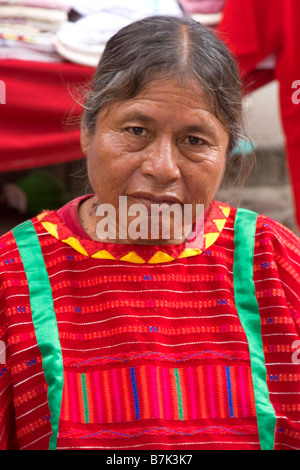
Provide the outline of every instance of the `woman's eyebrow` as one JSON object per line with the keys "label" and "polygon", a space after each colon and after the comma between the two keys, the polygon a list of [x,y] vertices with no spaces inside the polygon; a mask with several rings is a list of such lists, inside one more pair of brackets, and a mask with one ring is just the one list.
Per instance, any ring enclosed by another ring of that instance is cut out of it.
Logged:
{"label": "woman's eyebrow", "polygon": [[151,122],[155,122],[155,118],[152,117],[147,115],[135,112],[128,112],[130,113],[126,113],[122,120],[127,121],[137,121],[145,123]]}

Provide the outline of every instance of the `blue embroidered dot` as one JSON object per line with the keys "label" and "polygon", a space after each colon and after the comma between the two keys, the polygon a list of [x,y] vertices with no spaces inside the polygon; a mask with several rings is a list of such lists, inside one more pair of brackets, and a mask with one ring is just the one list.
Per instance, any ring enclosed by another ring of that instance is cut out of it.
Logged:
{"label": "blue embroidered dot", "polygon": [[27,361],[27,365],[30,366],[36,364],[36,359],[32,359],[32,360]]}
{"label": "blue embroidered dot", "polygon": [[158,331],[157,327],[154,327],[150,326],[149,329],[149,331],[154,332],[152,331],[157,332]]}

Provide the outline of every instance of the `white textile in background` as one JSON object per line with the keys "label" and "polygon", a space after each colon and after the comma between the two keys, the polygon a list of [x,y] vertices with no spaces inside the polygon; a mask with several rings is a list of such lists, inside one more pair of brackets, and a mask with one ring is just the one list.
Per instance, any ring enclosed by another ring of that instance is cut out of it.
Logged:
{"label": "white textile in background", "polygon": [[191,18],[200,23],[207,26],[215,26],[219,24],[222,19],[223,15],[221,11],[220,13],[215,13],[211,14],[203,13],[190,14]]}
{"label": "white textile in background", "polygon": [[143,16],[148,16],[155,13],[158,14],[178,15],[182,14],[182,11],[177,1],[178,0],[83,0],[70,0],[72,8],[83,16],[91,15],[91,14],[99,12],[110,12],[119,15],[124,15],[133,19],[137,19]]}
{"label": "white textile in background", "polygon": [[83,52],[81,51],[61,43],[56,36],[54,40],[54,46],[58,54],[64,59],[74,63],[87,66],[96,67],[100,59],[105,46],[99,47],[100,51],[96,52],[87,51]]}
{"label": "white textile in background", "polygon": [[182,16],[182,12],[176,0],[162,0],[152,1],[146,0],[134,1],[102,0],[95,2],[91,0],[84,2],[79,2],[75,1],[72,7],[75,8],[78,2],[78,11],[88,14],[75,22],[65,22],[56,34],[55,48],[65,59],[81,64],[93,66],[97,66],[100,57],[107,41],[118,31],[129,24],[137,20],[150,16],[158,14],[166,14],[176,16]]}
{"label": "white textile in background", "polygon": [[0,37],[5,40],[7,46],[16,47],[14,46],[40,51],[38,52],[52,53],[56,51],[54,47],[53,43],[55,36],[50,33],[38,33],[40,34],[26,32],[22,30],[18,30],[10,28],[4,28],[0,27]]}
{"label": "white textile in background", "polygon": [[[61,62],[64,60],[62,56],[56,52],[47,52],[47,53],[39,51],[35,49],[25,48],[26,47],[21,47],[17,44],[13,43],[12,41],[7,41],[3,39],[0,39],[0,60],[5,59],[13,59],[33,61],[42,62]],[[9,46],[7,43],[9,42]]]}
{"label": "white textile in background", "polygon": [[123,27],[129,24],[132,20],[125,17],[112,14],[113,13],[95,13],[95,14],[82,18],[74,23],[70,22],[66,22],[56,34],[59,41],[75,51],[99,53],[103,51],[103,46],[111,36]]}
{"label": "white textile in background", "polygon": [[62,10],[49,9],[34,7],[29,7],[21,5],[4,5],[0,4],[0,17],[8,20],[11,18],[19,18],[32,20],[37,21],[42,21],[49,24],[53,23],[57,25],[63,24],[67,19],[67,13]]}
{"label": "white textile in background", "polygon": [[0,5],[18,5],[32,7],[38,7],[43,8],[56,9],[65,11],[69,11],[71,7],[71,0],[16,0],[0,0]]}

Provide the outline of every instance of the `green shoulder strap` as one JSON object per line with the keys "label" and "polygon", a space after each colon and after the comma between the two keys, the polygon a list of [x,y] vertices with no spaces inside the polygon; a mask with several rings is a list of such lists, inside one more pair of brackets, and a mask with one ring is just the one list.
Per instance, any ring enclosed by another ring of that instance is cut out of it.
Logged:
{"label": "green shoulder strap", "polygon": [[38,237],[31,221],[27,221],[12,230],[15,239],[20,253],[28,282],[32,315],[33,322],[38,346],[42,356],[42,363],[46,381],[48,386],[48,400],[51,417],[51,421],[52,432],[49,445],[49,450],[55,450],[57,441],[58,428],[61,405],[63,384],[63,366],[62,355],[53,303],[52,293],[50,284]]}
{"label": "green shoulder strap", "polygon": [[255,294],[255,287],[253,277],[253,262],[255,238],[257,214],[251,211],[244,209],[238,209],[236,214],[234,242],[235,248],[233,272],[234,280],[234,289],[235,301],[240,320],[248,341],[249,346],[252,376],[260,444],[262,450],[273,450],[275,437],[276,417],[274,409],[270,401],[266,378],[266,370],[261,331],[260,315],[257,300]]}

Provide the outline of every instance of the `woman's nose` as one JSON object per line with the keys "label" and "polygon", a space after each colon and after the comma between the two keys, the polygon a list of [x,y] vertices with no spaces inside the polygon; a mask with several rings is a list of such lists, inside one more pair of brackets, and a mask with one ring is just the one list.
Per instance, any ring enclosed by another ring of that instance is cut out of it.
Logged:
{"label": "woman's nose", "polygon": [[175,144],[173,144],[169,139],[164,139],[159,142],[154,142],[151,146],[147,148],[145,157],[141,168],[144,175],[149,175],[155,178],[159,183],[164,184],[169,183],[180,178],[180,171],[178,165],[177,153],[178,151]]}

